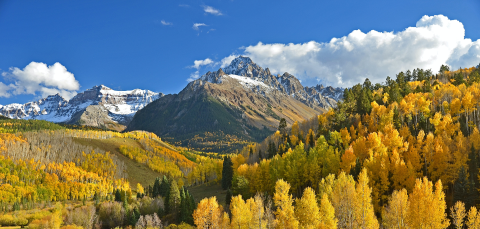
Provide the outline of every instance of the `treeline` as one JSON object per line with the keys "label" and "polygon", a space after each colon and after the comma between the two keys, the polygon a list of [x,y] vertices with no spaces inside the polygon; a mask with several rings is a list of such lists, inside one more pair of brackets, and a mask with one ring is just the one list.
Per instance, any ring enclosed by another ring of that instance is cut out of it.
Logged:
{"label": "treeline", "polygon": [[42,120],[27,120],[15,119],[11,119],[1,116],[0,121],[0,133],[13,133],[30,131],[47,130],[56,130],[65,129],[65,128],[57,124],[50,122]]}
{"label": "treeline", "polygon": [[[480,134],[478,130],[480,123],[478,111],[480,107],[480,83],[479,70],[475,68],[467,71],[463,69],[453,72],[442,71],[434,76],[431,71],[419,69],[406,73],[400,72],[394,81],[388,77],[384,84],[372,85],[367,79],[364,83],[345,90],[344,101],[338,103],[337,107],[315,119],[294,124],[290,130],[286,130],[286,124],[280,124],[277,132],[260,144],[249,145],[241,151],[248,164],[232,165],[233,173],[229,194],[249,197],[258,192],[274,194],[276,182],[281,178],[291,185],[290,194],[299,199],[307,188],[311,188],[321,194],[322,180],[333,174],[338,175],[344,173],[351,176],[354,181],[359,181],[360,172],[364,170],[368,177],[368,185],[371,189],[371,202],[375,220],[387,227],[381,213],[391,202],[392,195],[403,190],[410,196],[415,192],[419,182],[425,183],[424,178],[435,183],[441,182],[446,206],[453,206],[458,202],[464,203],[467,210],[479,203],[479,168]],[[451,82],[442,83],[443,77],[448,77]],[[429,206],[426,202],[422,202],[423,207]],[[443,214],[452,214],[442,209]]]}

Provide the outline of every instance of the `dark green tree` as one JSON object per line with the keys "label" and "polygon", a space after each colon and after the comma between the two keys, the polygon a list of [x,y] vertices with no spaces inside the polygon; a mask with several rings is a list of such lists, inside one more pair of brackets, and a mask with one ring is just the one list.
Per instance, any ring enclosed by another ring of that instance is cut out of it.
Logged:
{"label": "dark green tree", "polygon": [[230,205],[232,198],[232,192],[229,188],[226,194],[226,205]]}
{"label": "dark green tree", "polygon": [[232,184],[233,174],[233,164],[230,157],[224,157],[222,175],[222,186],[223,190],[226,190],[230,188]]}
{"label": "dark green tree", "polygon": [[160,195],[160,182],[161,184],[160,178],[157,177],[155,180],[153,187],[152,194],[152,198],[154,198]]}
{"label": "dark green tree", "polygon": [[170,189],[170,183],[166,176],[163,176],[163,178],[160,185],[159,184],[158,193],[163,197],[167,197]]}
{"label": "dark green tree", "polygon": [[169,212],[167,213],[171,213],[173,215],[175,219],[178,219],[178,215],[179,215],[181,201],[180,192],[178,188],[177,184],[175,180],[172,180],[170,187],[169,198],[169,205],[168,203],[169,208]]}
{"label": "dark green tree", "polygon": [[450,69],[448,65],[444,65],[442,64],[440,68],[439,73],[444,73],[446,71],[450,71]]}
{"label": "dark green tree", "polygon": [[189,201],[185,191],[183,187],[182,188],[180,192],[180,199],[181,197],[180,204],[180,215],[179,222],[187,222],[188,218],[189,211],[188,204]]}
{"label": "dark green tree", "polygon": [[287,125],[285,118],[281,118],[278,128],[278,129],[282,135],[283,136],[285,136],[287,133],[287,129],[286,131]]}
{"label": "dark green tree", "polygon": [[276,147],[274,142],[270,141],[269,140],[268,147],[268,158],[271,158],[275,156],[277,152]]}
{"label": "dark green tree", "polygon": [[119,189],[116,189],[115,196],[115,201],[118,202],[122,202],[121,198],[121,194]]}
{"label": "dark green tree", "polygon": [[462,165],[459,172],[458,177],[454,183],[453,203],[456,203],[457,201],[461,201],[465,203],[466,205],[468,194],[469,183],[467,179],[467,174],[465,169]]}

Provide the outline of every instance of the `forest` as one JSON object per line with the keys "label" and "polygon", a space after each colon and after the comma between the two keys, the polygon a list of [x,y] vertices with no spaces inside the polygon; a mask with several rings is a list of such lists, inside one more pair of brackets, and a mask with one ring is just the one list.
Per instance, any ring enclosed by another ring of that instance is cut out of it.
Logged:
{"label": "forest", "polygon": [[[277,132],[261,143],[249,145],[242,150],[241,154],[224,160],[223,188],[228,190],[226,197],[227,207],[223,208],[217,204],[215,199],[203,199],[194,214],[195,222],[199,228],[251,228],[459,228],[479,228],[480,224],[478,212],[480,180],[479,166],[480,135],[479,131],[480,85],[479,69],[474,67],[449,72],[448,66],[442,66],[438,74],[422,69],[398,73],[395,80],[387,77],[385,83],[372,85],[369,80],[345,90],[344,99],[336,108],[313,119],[294,123],[290,129],[281,121]],[[206,216],[203,209],[213,209]],[[240,156],[245,163],[237,163]]]}
{"label": "forest", "polygon": [[[0,225],[34,228],[279,228],[480,228],[480,173],[479,168],[480,158],[480,71],[478,67],[460,69],[453,72],[444,64],[438,73],[421,69],[397,73],[395,79],[388,77],[384,83],[373,84],[367,79],[361,84],[345,89],[344,98],[335,108],[308,120],[299,120],[288,128],[284,119],[279,120],[278,130],[261,142],[248,144],[236,154],[222,154],[196,151],[167,143],[153,133],[138,131],[122,133],[87,127],[55,124],[43,121],[0,119]],[[196,199],[201,188],[210,190],[207,198]]]}

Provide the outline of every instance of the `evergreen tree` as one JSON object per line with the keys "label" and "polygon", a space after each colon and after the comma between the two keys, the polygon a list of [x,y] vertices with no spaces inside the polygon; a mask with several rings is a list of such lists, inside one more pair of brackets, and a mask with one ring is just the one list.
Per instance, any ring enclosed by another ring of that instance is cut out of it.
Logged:
{"label": "evergreen tree", "polygon": [[226,196],[226,205],[230,205],[232,198],[232,193],[230,189],[228,189]]}
{"label": "evergreen tree", "polygon": [[170,188],[168,204],[169,208],[168,214],[169,213],[173,214],[174,218],[177,219],[179,219],[177,217],[179,213],[181,201],[180,192],[178,188],[177,184],[175,180],[174,179],[171,183]]}
{"label": "evergreen tree", "polygon": [[313,132],[314,131],[310,132],[309,142],[307,144],[311,147],[309,148],[313,148],[315,145],[315,141],[313,133]]}
{"label": "evergreen tree", "polygon": [[397,130],[400,130],[401,126],[402,128],[400,117],[399,111],[396,106],[394,109],[394,114],[393,119],[394,125]]}
{"label": "evergreen tree", "polygon": [[467,198],[468,194],[469,183],[467,179],[467,174],[465,168],[462,166],[460,169],[457,180],[455,181],[454,186],[453,203],[456,203],[457,201],[461,201],[465,203]]}
{"label": "evergreen tree", "polygon": [[274,142],[270,141],[269,140],[268,147],[268,157],[269,159],[275,156],[277,152],[276,147]]}
{"label": "evergreen tree", "polygon": [[351,168],[350,173],[356,182],[358,179],[358,177],[361,171],[361,166],[362,166],[360,161],[358,157],[356,160],[356,162],[355,166]]}
{"label": "evergreen tree", "polygon": [[161,195],[163,197],[167,197],[170,189],[170,183],[166,176],[163,176],[163,180],[162,180],[160,185],[159,186],[158,191],[159,195]]}
{"label": "evergreen tree", "polygon": [[230,188],[232,184],[233,174],[233,164],[230,157],[224,157],[222,175],[222,187],[225,191],[226,190]]}
{"label": "evergreen tree", "polygon": [[193,214],[196,207],[195,201],[192,195],[187,190],[186,193],[186,203],[188,212],[187,213],[186,223],[192,224],[192,226],[194,222],[193,219]]}
{"label": "evergreen tree", "polygon": [[154,198],[160,195],[160,179],[157,177],[155,180],[152,192],[152,198]]}
{"label": "evergreen tree", "polygon": [[286,131],[287,125],[285,118],[281,118],[278,128],[278,132],[279,130],[283,137],[284,136],[287,134],[287,129]]}
{"label": "evergreen tree", "polygon": [[186,195],[184,188],[182,187],[180,194],[180,199],[181,197],[180,204],[180,217],[179,222],[187,222],[188,218],[189,209],[188,208],[188,203],[189,201],[187,196]]}
{"label": "evergreen tree", "polygon": [[116,189],[115,196],[115,201],[118,202],[122,202],[121,198],[121,194],[119,189]]}

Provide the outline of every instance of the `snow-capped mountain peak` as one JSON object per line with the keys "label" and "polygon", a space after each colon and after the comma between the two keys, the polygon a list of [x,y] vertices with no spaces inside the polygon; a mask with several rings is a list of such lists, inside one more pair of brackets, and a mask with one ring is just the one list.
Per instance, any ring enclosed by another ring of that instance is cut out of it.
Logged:
{"label": "snow-capped mountain peak", "polygon": [[[330,87],[324,88],[321,84],[314,87],[304,87],[296,77],[286,72],[284,74],[275,76],[271,74],[270,70],[268,68],[264,69],[252,61],[249,57],[239,56],[233,60],[228,66],[215,72],[208,72],[197,80],[198,81],[207,82],[217,84],[221,84],[231,79],[236,81],[242,85],[245,89],[265,95],[273,90],[276,90],[282,93],[295,98],[310,106],[319,106],[327,109],[336,106],[337,101],[343,98],[343,89]],[[190,85],[194,86],[199,84],[194,81]]]}
{"label": "snow-capped mountain peak", "polygon": [[127,91],[116,91],[104,85],[95,86],[78,94],[68,101],[63,98],[58,94],[49,96],[40,100],[23,104],[10,104],[4,106],[0,105],[0,114],[4,116],[16,119],[34,119],[45,120],[55,122],[75,122],[74,117],[78,114],[84,112],[87,107],[99,105],[105,108],[104,110],[108,111],[108,116],[112,121],[124,124],[128,123],[136,112],[155,100],[163,96],[163,93],[157,93],[147,90],[136,89]]}

